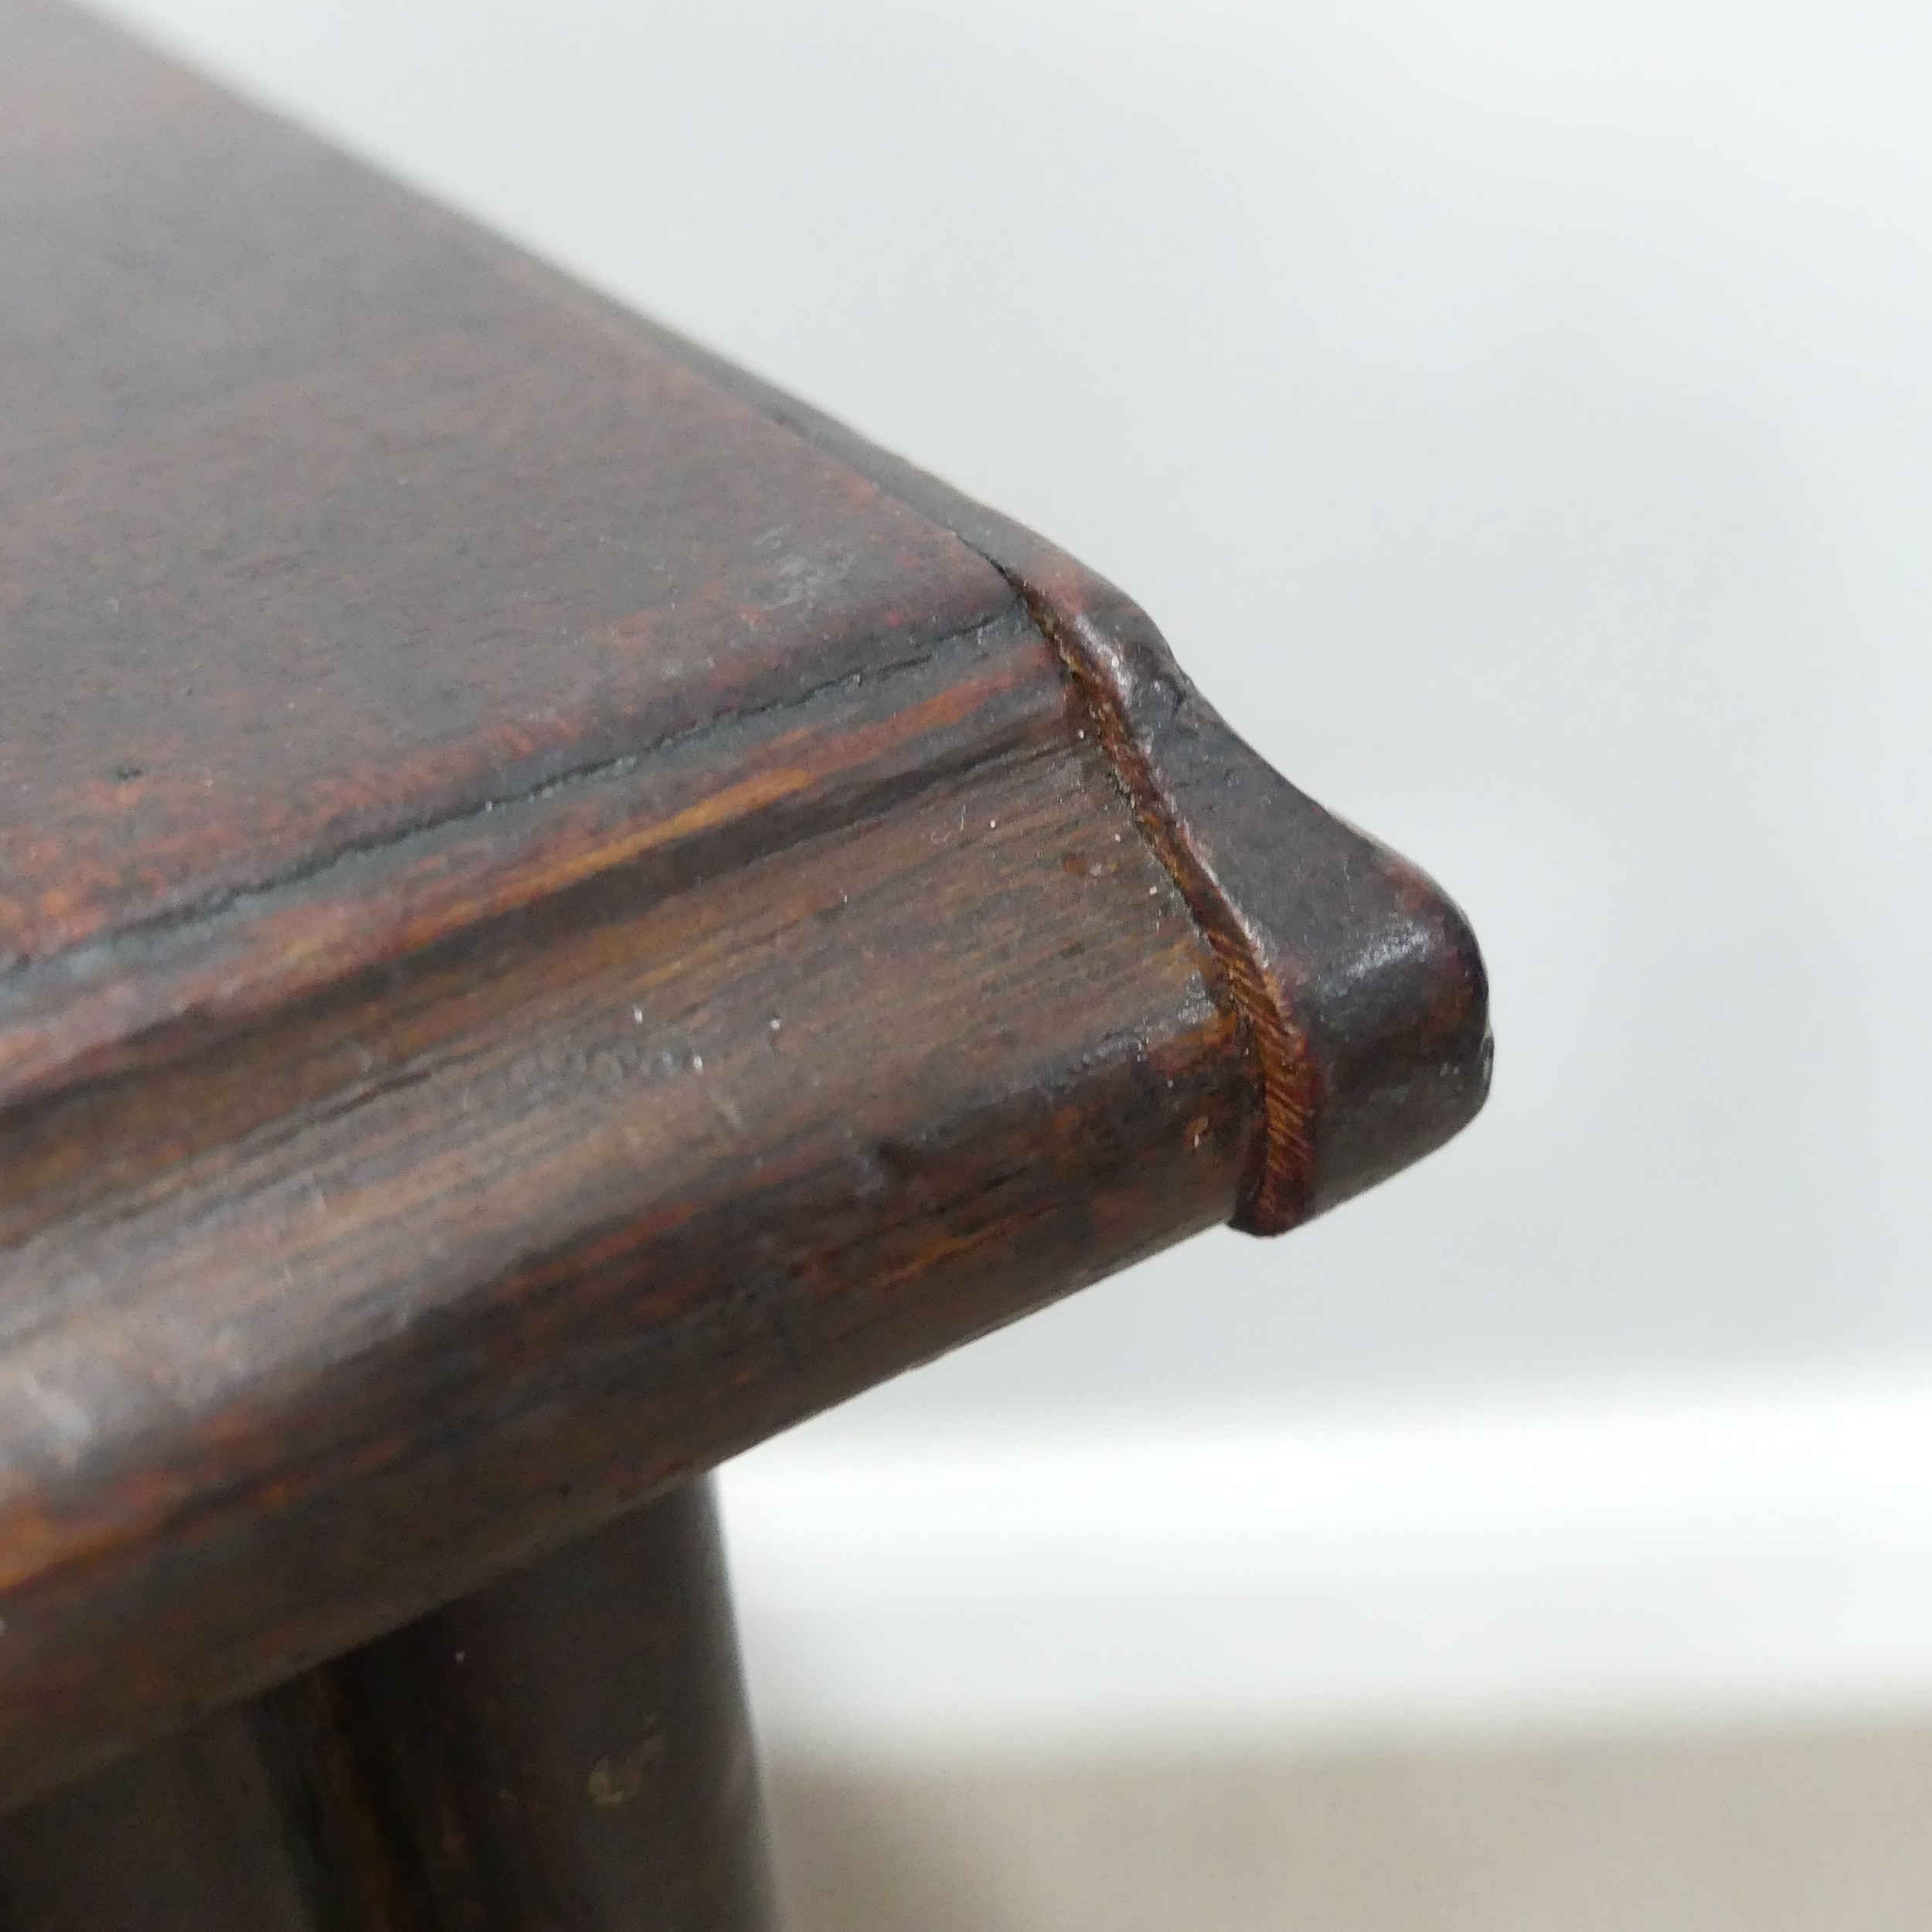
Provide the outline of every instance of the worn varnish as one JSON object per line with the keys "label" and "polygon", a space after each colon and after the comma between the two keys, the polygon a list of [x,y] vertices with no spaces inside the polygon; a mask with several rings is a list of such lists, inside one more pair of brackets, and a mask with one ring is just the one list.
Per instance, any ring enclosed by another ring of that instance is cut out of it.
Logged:
{"label": "worn varnish", "polygon": [[788,402],[83,19],[36,0],[0,0],[0,1809],[366,1642],[585,1535],[770,1432],[1201,1227],[1287,1227],[1437,1145],[1479,1105],[1488,1066],[1481,964],[1461,919],[1429,883],[1269,772],[1195,694],[1144,616],[1060,555]]}
{"label": "worn varnish", "polygon": [[7,1252],[9,1315],[0,1455],[8,1471],[0,1766],[74,1739],[109,1740],[342,1651],[804,1414],[1233,1209],[1250,1131],[1252,1081],[1233,1018],[1212,995],[1202,946],[1172,885],[1135,835],[1096,747],[1019,750],[869,821],[656,899],[628,871],[420,955],[199,1053],[42,1104],[9,1132],[6,1189],[19,1240]]}

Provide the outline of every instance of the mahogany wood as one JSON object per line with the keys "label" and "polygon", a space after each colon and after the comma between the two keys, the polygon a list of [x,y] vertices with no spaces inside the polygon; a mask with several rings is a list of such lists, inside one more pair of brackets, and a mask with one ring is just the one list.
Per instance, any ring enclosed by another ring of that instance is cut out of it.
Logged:
{"label": "mahogany wood", "polygon": [[[0,1818],[0,1932],[336,1932],[322,1913],[321,1873],[303,1820],[304,1807],[259,1712],[245,1704],[223,1712],[57,1794]],[[389,1932],[379,1917],[357,1932]]]}
{"label": "mahogany wood", "polygon": [[706,1482],[685,1485],[598,1533],[326,1668],[399,1865],[410,1871],[407,1923],[440,1932],[770,1932],[777,1925],[761,1778],[750,1730],[716,1515]]}
{"label": "mahogany wood", "polygon": [[1429,1151],[1480,1105],[1489,1065],[1481,965],[1465,924],[1429,882],[1270,772],[1198,696],[1137,609],[1056,553],[797,406],[50,0],[0,0],[0,1810],[368,1641],[582,1536],[772,1430],[1217,1220],[1276,1232]]}
{"label": "mahogany wood", "polygon": [[771,1932],[776,1923],[763,1804],[708,1484],[684,1485],[540,1565],[257,1700],[234,1706],[70,1789],[0,1818],[0,1932]]}

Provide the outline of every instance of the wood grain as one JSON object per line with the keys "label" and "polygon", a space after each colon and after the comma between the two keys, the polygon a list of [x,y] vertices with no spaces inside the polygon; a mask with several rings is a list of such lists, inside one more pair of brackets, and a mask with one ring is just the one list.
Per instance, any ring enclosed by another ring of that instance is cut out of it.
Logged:
{"label": "wood grain", "polygon": [[708,1483],[689,1483],[598,1534],[331,1667],[325,1673],[370,1801],[403,1873],[406,1923],[423,1932],[777,1932],[764,1801],[730,1610],[723,1550]]}
{"label": "wood grain", "polygon": [[1270,772],[1193,691],[1141,613],[1057,553],[761,386],[49,0],[0,4],[0,1809],[369,1641],[597,1529],[739,1447],[1201,1227],[1287,1227],[1437,1145],[1479,1105],[1488,1073],[1481,964],[1461,916],[1428,882]]}
{"label": "wood grain", "polygon": [[[244,1706],[219,1713],[164,1746],[125,1760],[54,1798],[0,1816],[0,1932],[339,1932],[328,1920],[300,1801],[258,1712]],[[395,1932],[378,1917],[369,1916],[354,1932]]]}
{"label": "wood grain", "polygon": [[1138,838],[1097,746],[1015,752],[880,817],[657,900],[621,872],[183,1059],[49,1101],[9,1132],[0,1187],[21,1238],[0,1257],[0,1789],[18,1790],[392,1627],[825,1404],[1233,1211],[1251,1128],[1251,1077],[1236,1022],[1211,991],[1212,961],[1171,882]]}
{"label": "wood grain", "polygon": [[1326,811],[1260,758],[1192,683],[1150,617],[1121,591],[1053,545],[671,332],[652,328],[653,340],[728,391],[823,448],[967,542],[1011,583],[1088,703],[1142,831],[1185,895],[1247,1026],[1262,1083],[1264,1122],[1235,1223],[1251,1233],[1279,1234],[1350,1199],[1435,1150],[1469,1123],[1485,1103],[1493,1068],[1486,971],[1474,933],[1461,910],[1432,879],[1369,835]]}
{"label": "wood grain", "polygon": [[126,116],[9,167],[0,202],[0,668],[8,704],[0,781],[14,831],[0,851],[0,962],[23,966],[185,914],[671,739],[732,712],[784,703],[842,678],[893,666],[1014,608],[1011,587],[957,539],[651,346],[522,286],[492,243],[317,144],[190,81],[142,88],[122,75],[160,66],[102,29],[26,0],[0,4],[0,123],[29,111],[48,41],[84,43],[69,64],[131,99]]}
{"label": "wood grain", "polygon": [[709,1484],[689,1483],[557,1556],[266,1696],[233,1707],[73,1788],[0,1818],[0,1926],[7,1932],[771,1932],[776,1923],[765,1816]]}

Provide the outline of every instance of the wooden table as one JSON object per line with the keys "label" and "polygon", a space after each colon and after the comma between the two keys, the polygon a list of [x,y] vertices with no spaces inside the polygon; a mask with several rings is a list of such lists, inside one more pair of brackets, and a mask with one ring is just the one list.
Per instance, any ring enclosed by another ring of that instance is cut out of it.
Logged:
{"label": "wooden table", "polygon": [[17,1927],[749,1927],[764,1923],[756,1789],[702,1471],[786,1425],[1201,1228],[1288,1229],[1439,1145],[1481,1105],[1489,1053],[1481,960],[1462,918],[1428,879],[1279,778],[1208,707],[1136,607],[1056,550],[800,406],[86,19],[39,0],[0,0],[0,1889]]}

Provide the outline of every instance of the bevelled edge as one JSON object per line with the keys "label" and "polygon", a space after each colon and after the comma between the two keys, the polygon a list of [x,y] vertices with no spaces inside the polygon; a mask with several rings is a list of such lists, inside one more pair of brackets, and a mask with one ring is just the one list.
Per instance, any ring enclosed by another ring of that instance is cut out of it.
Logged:
{"label": "bevelled edge", "polygon": [[1388,1178],[1446,1143],[1479,1112],[1488,1091],[1493,1052],[1485,970],[1474,931],[1457,905],[1423,871],[1307,798],[1244,743],[1193,686],[1151,620],[1129,597],[1053,545],[673,332],[642,324],[662,345],[957,535],[1008,577],[1086,697],[1139,823],[1186,900],[1220,964],[1260,1070],[1265,1119],[1233,1226],[1252,1234],[1281,1233]]}
{"label": "bevelled edge", "polygon": [[[424,953],[621,869],[646,867],[661,892],[701,875],[702,864],[741,865],[755,826],[760,855],[844,826],[956,771],[1016,750],[1053,743],[1065,728],[1066,699],[1051,647],[1016,592],[1005,615],[940,642],[927,656],[858,679],[844,677],[786,702],[730,713],[699,730],[354,850],[181,918],[157,920],[0,978],[0,1117],[80,1085],[164,1063],[410,955]],[[696,753],[713,733],[732,747],[732,782],[713,782]]]}

